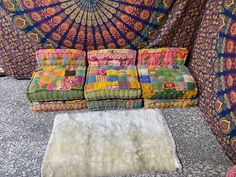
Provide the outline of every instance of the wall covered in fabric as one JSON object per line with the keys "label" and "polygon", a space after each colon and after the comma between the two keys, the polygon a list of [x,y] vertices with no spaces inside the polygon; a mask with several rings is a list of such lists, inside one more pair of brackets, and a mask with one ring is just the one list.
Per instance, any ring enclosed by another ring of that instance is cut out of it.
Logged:
{"label": "wall covered in fabric", "polygon": [[[195,33],[201,18],[201,11],[204,9],[206,0],[184,0],[186,1],[178,0],[137,0],[105,1],[90,1],[87,4],[85,0],[79,1],[72,0],[68,1],[61,0],[51,1],[38,0],[36,1],[14,0],[2,0],[2,6],[5,11],[1,8],[0,27],[2,30],[1,40],[5,41],[0,46],[4,53],[0,54],[0,58],[5,61],[5,70],[11,75],[17,78],[25,78],[30,77],[32,72],[35,68],[35,51],[40,48],[74,48],[87,50],[101,48],[146,48],[150,44],[155,47],[158,42],[158,46],[178,46],[189,47],[193,42]],[[13,46],[6,42],[13,39],[14,43]],[[17,55],[12,54],[17,52]]]}
{"label": "wall covered in fabric", "polygon": [[132,49],[162,47],[184,47],[188,48],[190,55],[189,68],[197,82],[200,90],[199,97],[199,105],[217,138],[225,151],[235,164],[236,162],[236,82],[235,78],[236,60],[236,0],[140,0],[100,1],[88,1],[84,0],[78,1],[73,0],[69,1],[61,0],[50,1],[38,0],[34,1],[28,0],[2,0],[0,10],[0,61],[8,75],[13,76],[19,79],[25,78],[29,78],[36,66],[35,51],[42,48],[74,48],[88,50],[92,49],[111,48],[128,48]]}
{"label": "wall covered in fabric", "polygon": [[202,20],[200,28],[194,45],[191,59],[189,65],[190,70],[198,83],[200,90],[200,99],[199,106],[203,112],[211,128],[224,150],[233,162],[236,163],[236,108],[236,33],[236,7],[234,1],[228,0],[223,1],[219,0],[209,0],[206,6],[206,10]]}

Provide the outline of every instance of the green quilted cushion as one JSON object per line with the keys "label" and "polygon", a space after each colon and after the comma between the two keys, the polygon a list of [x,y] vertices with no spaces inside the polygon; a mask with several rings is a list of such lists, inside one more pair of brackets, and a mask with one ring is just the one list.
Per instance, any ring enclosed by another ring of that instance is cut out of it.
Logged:
{"label": "green quilted cushion", "polygon": [[85,98],[88,100],[112,99],[114,98],[121,99],[128,99],[139,98],[141,95],[141,91],[140,84],[138,80],[138,75],[137,71],[136,66],[89,66],[88,69],[86,78],[85,91]]}
{"label": "green quilted cushion", "polygon": [[51,101],[56,100],[54,101],[63,100],[74,100],[83,99],[84,97],[83,91],[85,78],[86,68],[85,66],[68,66],[52,65],[50,66],[41,66],[37,67],[37,68],[33,74],[32,78],[26,92],[27,98],[31,101]]}
{"label": "green quilted cushion", "polygon": [[183,65],[158,66],[152,66],[154,65],[147,66],[143,65],[139,65],[138,68],[139,76],[141,84],[142,92],[142,97],[148,99],[169,99],[190,98],[194,98],[196,97],[198,92],[197,85],[187,68]]}
{"label": "green quilted cushion", "polygon": [[122,109],[134,109],[141,108],[143,104],[143,103],[142,99],[110,99],[106,100],[90,101],[88,101],[86,102],[88,109],[93,110],[105,110]]}

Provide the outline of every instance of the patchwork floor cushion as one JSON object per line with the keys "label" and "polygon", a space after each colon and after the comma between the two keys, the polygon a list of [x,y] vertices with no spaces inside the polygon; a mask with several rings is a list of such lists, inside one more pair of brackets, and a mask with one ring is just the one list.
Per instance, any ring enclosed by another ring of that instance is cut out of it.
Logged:
{"label": "patchwork floor cushion", "polygon": [[71,101],[58,101],[40,102],[32,102],[31,105],[31,110],[34,112],[51,112],[56,111],[54,112],[61,111],[79,110],[85,110],[87,108],[85,100],[73,100]]}
{"label": "patchwork floor cushion", "polygon": [[54,66],[55,65],[51,66],[38,66],[34,73],[31,80],[27,90],[27,96],[30,101],[47,101],[56,100],[54,101],[61,100],[70,100],[83,99],[84,95],[83,91],[86,71],[86,67],[84,66],[62,66],[58,65]]}
{"label": "patchwork floor cushion", "polygon": [[144,99],[144,108],[166,108],[177,107],[182,108],[186,107],[195,106],[198,104],[198,99],[196,98],[192,98],[194,99],[167,99],[169,100],[163,99],[158,99],[160,100],[154,99]]}
{"label": "patchwork floor cushion", "polygon": [[46,49],[44,50],[40,50],[36,52],[36,58],[38,63],[38,67],[36,69],[33,74],[29,85],[26,92],[27,98],[31,101],[56,101],[75,100],[79,100],[84,98],[84,92],[83,94],[86,71],[86,62],[85,58],[86,56],[86,52],[78,50],[72,49]]}
{"label": "patchwork floor cushion", "polygon": [[141,99],[109,99],[107,100],[89,101],[86,102],[87,106],[88,109],[93,110],[102,110],[119,109],[133,109],[142,108],[143,104],[143,100]]}
{"label": "patchwork floor cushion", "polygon": [[86,82],[84,91],[85,97],[88,100],[114,99],[131,99],[140,98],[141,94],[141,89],[140,84],[138,79],[138,75],[136,66],[89,66],[87,70]]}
{"label": "patchwork floor cushion", "polygon": [[197,86],[193,78],[187,68],[183,65],[172,65],[166,66],[152,65],[146,66],[148,65],[139,65],[138,68],[139,76],[141,84],[142,90],[142,97],[146,99],[178,99],[183,98],[185,99],[190,98],[194,98],[197,96],[197,92],[198,92]]}

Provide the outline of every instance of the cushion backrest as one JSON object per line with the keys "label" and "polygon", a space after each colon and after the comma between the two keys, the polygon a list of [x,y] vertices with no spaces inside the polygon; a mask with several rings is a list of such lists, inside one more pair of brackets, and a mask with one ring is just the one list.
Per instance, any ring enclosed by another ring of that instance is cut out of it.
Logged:
{"label": "cushion backrest", "polygon": [[136,53],[138,53],[134,50],[126,49],[103,49],[101,50],[96,50],[88,51],[88,62],[90,66],[122,66],[131,65],[135,65],[136,61]]}
{"label": "cushion backrest", "polygon": [[171,65],[184,64],[186,60],[188,54],[188,50],[185,48],[158,48],[156,49],[140,49],[138,52],[138,64],[147,65],[155,65],[166,66]]}
{"label": "cushion backrest", "polygon": [[39,66],[56,65],[60,65],[65,66],[69,65],[84,66],[86,65],[86,52],[84,51],[73,49],[44,49],[36,52],[36,58]]}

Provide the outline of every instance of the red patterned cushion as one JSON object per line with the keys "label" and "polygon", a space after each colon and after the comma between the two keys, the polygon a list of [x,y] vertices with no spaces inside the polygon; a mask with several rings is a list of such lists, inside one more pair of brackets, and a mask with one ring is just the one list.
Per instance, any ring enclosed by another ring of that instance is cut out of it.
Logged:
{"label": "red patterned cushion", "polygon": [[175,65],[179,65],[184,64],[188,54],[188,50],[185,48],[159,48],[155,49],[143,49],[139,50],[138,55],[138,64],[147,65],[158,65],[162,66]]}
{"label": "red patterned cushion", "polygon": [[136,57],[136,52],[135,50],[125,49],[104,49],[100,50],[93,50],[88,52],[88,62],[90,66],[122,66],[131,65],[135,65]]}

